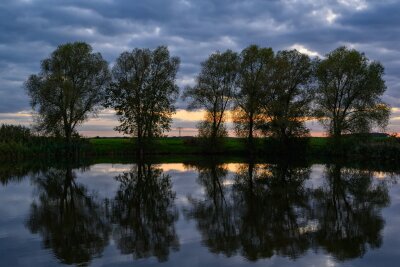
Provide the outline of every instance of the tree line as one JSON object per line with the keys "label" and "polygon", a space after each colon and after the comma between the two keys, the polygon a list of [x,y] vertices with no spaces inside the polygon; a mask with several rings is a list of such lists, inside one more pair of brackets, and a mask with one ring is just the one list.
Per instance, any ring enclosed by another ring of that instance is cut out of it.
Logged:
{"label": "tree line", "polygon": [[[270,136],[285,144],[294,138],[310,135],[305,123],[308,119],[318,119],[335,142],[340,143],[341,135],[349,133],[365,133],[376,127],[386,127],[391,109],[381,98],[386,89],[383,66],[378,62],[369,60],[366,55],[354,49],[340,47],[326,54],[324,58],[312,58],[295,50],[284,50],[276,52],[269,48],[250,45],[239,53],[230,50],[214,52],[202,63],[194,85],[183,89],[182,99],[188,101],[188,109],[201,109],[207,111],[204,120],[198,125],[199,135],[215,145],[227,134],[226,120],[231,111],[236,134],[246,138],[250,147],[254,145],[254,138],[258,136]],[[62,44],[46,59],[41,62],[41,72],[29,77],[25,84],[35,115],[36,130],[45,135],[62,136],[68,144],[77,133],[77,127],[102,108],[111,108],[115,110],[120,123],[115,130],[136,137],[139,147],[143,147],[148,141],[170,129],[180,91],[176,81],[181,59],[170,55],[167,46],[159,46],[153,50],[136,48],[122,53],[111,69],[100,53],[95,53],[90,45],[82,42]]]}

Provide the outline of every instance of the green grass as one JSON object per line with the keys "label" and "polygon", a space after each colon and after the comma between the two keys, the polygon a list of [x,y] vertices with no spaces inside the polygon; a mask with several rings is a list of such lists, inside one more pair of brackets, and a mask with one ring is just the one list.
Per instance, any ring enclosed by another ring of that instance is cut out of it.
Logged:
{"label": "green grass", "polygon": [[[190,155],[208,154],[212,149],[196,138],[163,137],[165,138],[156,138],[151,146],[147,150],[149,154],[160,155]],[[97,155],[130,155],[135,153],[135,139],[131,138],[94,138],[88,140],[93,153]],[[332,144],[330,138],[324,137],[312,137],[302,140],[306,142],[307,154],[312,155],[328,155]],[[229,137],[224,139],[221,146],[216,154],[231,155],[241,155],[246,154],[246,140],[242,138],[235,138]],[[268,154],[274,155],[280,149],[275,140],[268,138],[256,138],[255,143],[256,153],[261,155]],[[353,137],[347,137],[342,140],[346,149],[351,149],[360,141]],[[375,137],[370,139],[370,142],[387,142],[388,138]]]}
{"label": "green grass", "polygon": [[[167,137],[165,138],[156,138],[148,150],[150,154],[205,154],[212,149],[198,139],[196,138],[191,138]],[[135,151],[135,139],[121,138],[91,138],[93,139],[88,139],[94,153],[102,155],[107,154],[119,155],[128,154],[133,154]],[[223,139],[222,144],[218,150],[217,154],[234,155],[246,153],[246,140],[242,138],[236,138],[228,137]],[[264,150],[268,150],[269,146],[273,140],[265,138],[255,139],[255,144],[256,148],[259,153],[264,153]],[[327,143],[326,138],[310,138],[310,143],[312,147],[319,150],[324,148]]]}
{"label": "green grass", "polygon": [[324,147],[328,144],[329,138],[323,137],[313,137],[309,138],[309,145],[313,147]]}
{"label": "green grass", "polygon": [[89,143],[91,144],[97,154],[106,154],[111,152],[118,153],[116,152],[125,153],[135,149],[135,147],[134,143],[132,139],[124,138],[96,138],[92,139],[89,139]]}
{"label": "green grass", "polygon": [[[148,150],[152,154],[203,154],[208,148],[201,144],[197,138],[187,138],[171,137],[169,138],[156,138]],[[99,154],[129,154],[134,153],[136,145],[135,144],[135,139],[121,138],[91,138],[93,139],[88,139],[93,149],[94,153]],[[221,148],[221,153],[240,153],[245,151],[245,142],[243,139],[235,138],[224,138],[223,145]]]}
{"label": "green grass", "polygon": [[[212,155],[221,156],[225,158],[232,157],[245,157],[249,156],[246,144],[246,139],[240,138],[224,138],[220,145],[216,148],[206,144],[197,138],[163,137],[165,138],[156,138],[152,144],[145,149],[145,153],[149,156],[154,157],[167,157],[175,160],[198,156],[212,157]],[[291,148],[284,150],[275,139],[267,138],[259,138],[255,139],[255,144],[252,156],[257,157],[273,159],[281,155],[306,159],[329,159],[333,156],[339,156],[331,154],[332,146],[331,138],[323,137],[312,137],[296,140]],[[374,158],[395,160],[400,159],[400,139],[391,137],[374,137],[367,139],[351,136],[343,137],[343,143],[344,153],[338,155],[341,157],[358,158]],[[86,139],[81,139],[74,148],[73,157],[88,158],[127,158],[127,160],[134,159],[137,155],[136,143],[134,138],[90,138]],[[0,142],[0,160],[8,160],[32,158],[55,158],[64,156],[65,147],[60,140],[55,140],[47,138],[41,138],[33,142],[28,143],[16,142]]]}

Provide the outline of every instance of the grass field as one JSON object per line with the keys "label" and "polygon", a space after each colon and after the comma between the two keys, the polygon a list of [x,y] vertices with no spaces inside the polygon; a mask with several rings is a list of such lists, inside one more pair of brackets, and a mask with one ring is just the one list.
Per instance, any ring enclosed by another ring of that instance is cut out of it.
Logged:
{"label": "grass field", "polygon": [[[237,138],[225,138],[219,146],[211,147],[198,138],[188,137],[171,137],[157,138],[144,150],[146,154],[152,157],[167,157],[173,159],[182,159],[199,156],[209,157],[214,155],[229,158],[252,156],[272,159],[280,155],[301,158],[315,159],[332,158],[332,156],[347,157],[351,159],[357,158],[364,158],[390,160],[400,160],[400,139],[392,137],[374,137],[362,138],[355,136],[348,136],[343,138],[342,149],[340,153],[332,153],[333,149],[331,139],[326,137],[314,137],[297,139],[286,149],[275,140],[270,138],[255,138],[255,146],[250,154],[245,139]],[[42,138],[36,142],[0,142],[0,160],[15,160],[31,158],[63,158],[67,152],[75,157],[83,158],[121,158],[125,157],[132,158],[138,155],[134,138],[93,138],[81,139],[71,148],[67,149],[62,141],[46,138]]]}
{"label": "grass field", "polygon": [[[156,138],[149,149],[149,153],[162,154],[198,154],[204,152],[205,148],[203,147],[195,141],[197,139],[189,138],[170,137],[166,138]],[[94,139],[89,139],[89,141],[96,153],[102,154],[105,153],[128,154],[135,151],[135,139],[129,138],[92,138]],[[225,138],[222,150],[224,152],[239,152],[245,149],[244,143],[242,139],[234,138]]]}
{"label": "grass field", "polygon": [[[201,144],[197,138],[191,138],[167,137],[165,138],[156,138],[152,146],[148,149],[150,154],[202,154],[206,153],[208,148]],[[93,138],[88,140],[96,154],[130,154],[135,152],[135,139],[129,138]],[[223,143],[219,151],[223,154],[238,154],[246,152],[246,140],[241,138],[225,138],[222,143]],[[312,137],[308,139],[309,148],[313,151],[320,151],[327,147],[328,138],[318,137]],[[258,151],[265,149],[267,149],[272,140],[267,138],[260,139],[256,139],[256,147]]]}

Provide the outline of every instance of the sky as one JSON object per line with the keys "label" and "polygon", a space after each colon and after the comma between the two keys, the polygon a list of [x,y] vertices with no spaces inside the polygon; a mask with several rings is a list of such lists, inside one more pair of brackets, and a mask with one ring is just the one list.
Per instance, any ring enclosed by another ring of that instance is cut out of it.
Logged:
{"label": "sky", "polygon": [[[121,53],[136,48],[154,48],[160,45],[168,45],[171,55],[180,57],[181,61],[177,82],[182,90],[187,85],[193,85],[201,64],[212,52],[230,49],[239,52],[250,44],[256,44],[265,47],[271,47],[276,51],[287,49],[296,49],[311,56],[323,56],[337,47],[345,45],[363,52],[372,60],[380,61],[385,68],[385,78],[387,90],[382,99],[392,106],[392,113],[387,132],[400,132],[400,1],[390,0],[377,0],[373,1],[359,0],[270,0],[91,0],[0,0],[0,123],[31,125],[32,121],[30,104],[23,85],[30,74],[37,74],[40,70],[40,61],[48,57],[57,46],[66,42],[83,41],[89,43],[96,52],[100,52],[111,66]],[[83,136],[115,136],[119,134],[112,129],[119,123],[112,110],[103,110],[96,118],[92,118],[79,129]],[[202,112],[189,112],[185,110],[187,103],[178,98],[176,105],[178,109],[173,121],[171,135],[178,135],[177,127],[183,127],[182,135],[196,135],[196,125],[202,118]],[[323,129],[315,120],[307,123],[313,135],[322,135]]]}

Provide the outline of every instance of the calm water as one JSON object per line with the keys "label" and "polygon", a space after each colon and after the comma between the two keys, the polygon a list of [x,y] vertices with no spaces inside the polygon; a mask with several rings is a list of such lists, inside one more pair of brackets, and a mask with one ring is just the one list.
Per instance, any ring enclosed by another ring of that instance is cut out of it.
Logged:
{"label": "calm water", "polygon": [[400,192],[399,177],[393,173],[350,168],[334,164],[328,165],[294,166],[287,163],[271,164],[236,164],[197,163],[196,164],[99,164],[85,167],[67,166],[60,168],[49,167],[44,169],[21,166],[0,166],[0,266],[48,266],[71,265],[110,266],[145,266],[152,265],[177,266],[400,266]]}

